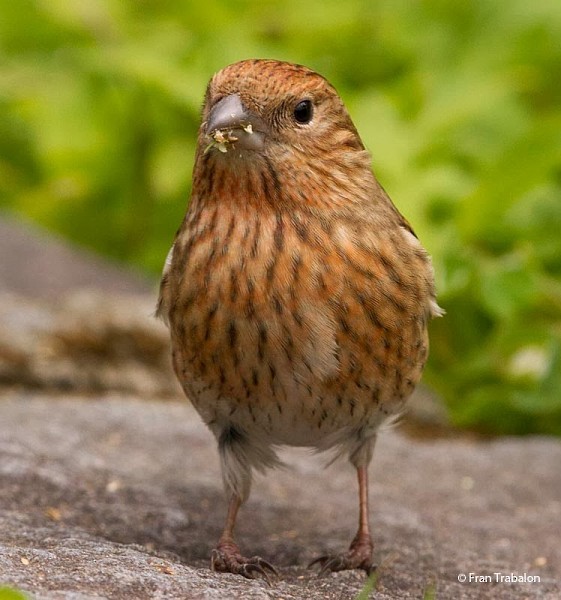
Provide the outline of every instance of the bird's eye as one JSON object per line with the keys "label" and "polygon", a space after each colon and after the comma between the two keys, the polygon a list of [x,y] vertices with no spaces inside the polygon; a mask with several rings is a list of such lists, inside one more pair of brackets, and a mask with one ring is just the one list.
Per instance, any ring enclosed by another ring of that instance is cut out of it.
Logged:
{"label": "bird's eye", "polygon": [[297,122],[301,124],[309,123],[312,118],[313,111],[312,106],[312,102],[309,100],[304,100],[299,102],[296,106],[294,110],[294,117]]}

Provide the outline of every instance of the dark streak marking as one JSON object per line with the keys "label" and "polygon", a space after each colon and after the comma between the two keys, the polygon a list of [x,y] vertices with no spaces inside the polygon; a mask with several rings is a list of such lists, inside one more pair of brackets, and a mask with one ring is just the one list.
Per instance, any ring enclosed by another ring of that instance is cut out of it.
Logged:
{"label": "dark streak marking", "polygon": [[253,298],[252,296],[249,296],[246,303],[246,308],[245,313],[248,319],[252,321],[256,313]]}
{"label": "dark streak marking", "polygon": [[269,204],[274,204],[275,197],[270,185],[269,180],[267,173],[263,172],[261,174],[261,180],[263,191],[263,195],[266,200]]}
{"label": "dark streak marking", "polygon": [[236,272],[232,269],[230,272],[230,299],[232,303],[235,303],[237,299],[239,291],[238,281]]}
{"label": "dark streak marking", "polygon": [[[213,191],[215,180],[215,170],[211,168],[207,168],[204,170],[205,174],[204,180],[206,183],[206,195],[211,196]],[[203,162],[207,163],[209,156],[203,157]]]}
{"label": "dark streak marking", "polygon": [[216,312],[218,309],[218,302],[215,302],[211,307],[206,317],[205,324],[205,342],[209,342],[208,341],[210,337],[211,326],[212,320],[216,314]]}
{"label": "dark streak marking", "polygon": [[274,233],[274,242],[276,250],[280,253],[284,250],[284,223],[282,215],[278,212],[276,215],[276,227]]}
{"label": "dark streak marking", "polygon": [[323,276],[323,274],[319,273],[317,275],[317,281],[321,289],[325,291],[327,288],[327,286]]}
{"label": "dark streak marking", "polygon": [[229,344],[231,348],[235,348],[236,345],[238,332],[234,321],[230,321],[228,328],[228,338]]}
{"label": "dark streak marking", "polygon": [[275,255],[272,262],[271,263],[268,267],[266,271],[266,278],[268,283],[272,283],[273,280],[277,262],[277,255]]}
{"label": "dark streak marking", "polygon": [[260,238],[261,228],[260,221],[257,219],[252,243],[252,247],[250,253],[251,258],[256,258],[258,253],[258,246]]}
{"label": "dark streak marking", "polygon": [[291,266],[294,285],[297,283],[300,275],[300,269],[302,265],[302,259],[300,255],[296,254],[297,255],[292,255],[291,260]]}
{"label": "dark streak marking", "polygon": [[273,183],[274,188],[277,196],[277,200],[280,200],[282,193],[282,187],[275,168],[270,159],[265,155],[263,155],[267,169],[269,175]]}
{"label": "dark streak marking", "polygon": [[292,220],[293,225],[296,232],[301,241],[305,243],[309,243],[309,236],[308,231],[306,227],[299,218],[294,216]]}
{"label": "dark streak marking", "polygon": [[311,374],[313,375],[313,371],[310,364],[309,363],[305,358],[302,358],[302,361],[304,365]]}
{"label": "dark streak marking", "polygon": [[281,302],[277,295],[273,295],[272,300],[273,306],[277,314],[280,315],[283,313],[283,307]]}
{"label": "dark streak marking", "polygon": [[258,324],[258,356],[261,362],[264,358],[264,348],[267,343],[267,331],[266,327],[263,322],[260,321]]}
{"label": "dark streak marking", "polygon": [[229,247],[229,243],[235,228],[235,220],[233,217],[230,222],[226,233],[223,239],[222,240],[222,244],[223,244],[221,253],[224,255],[228,252]]}

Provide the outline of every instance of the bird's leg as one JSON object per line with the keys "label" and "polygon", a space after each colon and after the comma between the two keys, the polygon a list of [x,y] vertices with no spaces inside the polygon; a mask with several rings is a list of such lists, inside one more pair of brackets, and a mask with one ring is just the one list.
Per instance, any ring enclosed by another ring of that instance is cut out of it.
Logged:
{"label": "bird's leg", "polygon": [[[240,553],[237,545],[234,541],[233,534],[238,512],[241,505],[241,499],[236,495],[232,495],[228,507],[228,511],[224,528],[218,543],[217,550],[222,553],[234,555]],[[213,552],[212,563],[213,570],[221,570],[215,563]]]}
{"label": "bird's leg", "polygon": [[263,577],[269,584],[271,583],[269,572],[278,576],[276,569],[267,561],[257,556],[249,558],[243,557],[237,544],[235,543],[233,533],[236,521],[238,511],[241,505],[241,500],[238,495],[233,494],[230,499],[229,503],[227,516],[225,525],[217,546],[212,552],[211,557],[211,569],[215,571],[234,573],[249,578]]}
{"label": "bird's leg", "polygon": [[310,565],[319,564],[321,567],[319,575],[323,575],[330,571],[337,571],[353,569],[360,569],[365,570],[369,575],[376,567],[372,561],[373,546],[370,533],[369,520],[368,495],[368,478],[367,465],[357,467],[357,471],[359,490],[359,525],[357,533],[350,546],[348,551],[334,555],[324,555],[314,560]]}
{"label": "bird's leg", "polygon": [[371,539],[369,521],[368,482],[368,476],[367,465],[357,467],[357,472],[359,488],[359,527],[357,533],[350,546],[349,552],[354,553],[360,560],[360,564],[356,568],[360,568],[370,572],[375,568],[372,562],[373,543]]}

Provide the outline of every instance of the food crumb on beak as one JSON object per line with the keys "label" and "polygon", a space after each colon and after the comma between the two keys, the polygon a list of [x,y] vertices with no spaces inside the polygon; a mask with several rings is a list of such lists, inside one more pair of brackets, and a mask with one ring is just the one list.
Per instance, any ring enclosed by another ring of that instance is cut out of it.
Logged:
{"label": "food crumb on beak", "polygon": [[[225,153],[228,151],[228,145],[238,141],[239,138],[234,135],[233,130],[222,130],[218,129],[209,135],[211,141],[205,149],[204,153],[206,154],[211,148],[216,147],[220,152]],[[247,131],[245,127],[243,129]]]}

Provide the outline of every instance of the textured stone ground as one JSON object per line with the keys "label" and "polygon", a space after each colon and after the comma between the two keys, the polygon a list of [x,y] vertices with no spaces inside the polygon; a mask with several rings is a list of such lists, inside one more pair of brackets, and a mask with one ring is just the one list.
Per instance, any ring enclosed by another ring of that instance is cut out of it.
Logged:
{"label": "textured stone ground", "polygon": [[[319,579],[305,565],[318,554],[343,548],[354,534],[356,515],[355,475],[344,462],[322,470],[323,458],[293,448],[284,456],[292,467],[257,480],[250,500],[240,515],[239,540],[245,552],[260,554],[280,566],[280,579],[270,587],[263,582],[210,572],[207,559],[219,532],[225,512],[214,442],[187,403],[140,401],[130,397],[78,398],[39,397],[22,390],[3,393],[0,402],[0,581],[28,591],[34,598],[57,599],[107,598],[286,599],[343,599],[356,597],[365,581],[361,573],[347,572]],[[460,439],[417,441],[391,431],[382,436],[372,468],[372,521],[380,570],[375,598],[420,598],[434,581],[437,598],[560,598],[561,443],[547,438],[506,439],[479,441]],[[541,577],[541,583],[458,583],[459,573],[482,575],[527,573]]]}

